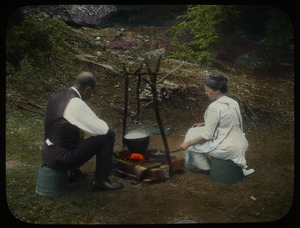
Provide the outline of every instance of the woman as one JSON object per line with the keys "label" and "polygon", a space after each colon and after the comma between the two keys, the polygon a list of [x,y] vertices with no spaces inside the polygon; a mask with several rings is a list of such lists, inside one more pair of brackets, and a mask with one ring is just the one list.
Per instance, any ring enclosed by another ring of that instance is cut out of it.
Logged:
{"label": "woman", "polygon": [[194,124],[193,127],[188,130],[184,142],[179,147],[186,150],[185,159],[186,165],[191,165],[197,167],[191,169],[191,171],[200,173],[209,174],[210,170],[210,157],[226,160],[231,160],[236,164],[242,168],[244,176],[251,175],[254,171],[254,169],[247,169],[245,157],[245,153],[248,147],[248,142],[243,132],[243,124],[239,106],[236,101],[226,96],[227,90],[227,78],[218,74],[212,74],[204,80],[206,94],[212,102],[208,107],[205,113],[204,118],[205,122],[203,123]]}

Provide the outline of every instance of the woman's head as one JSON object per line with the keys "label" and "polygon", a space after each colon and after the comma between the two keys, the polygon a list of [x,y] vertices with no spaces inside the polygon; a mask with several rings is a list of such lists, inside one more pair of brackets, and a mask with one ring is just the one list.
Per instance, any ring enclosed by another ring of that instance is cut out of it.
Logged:
{"label": "woman's head", "polygon": [[208,77],[204,79],[204,84],[211,89],[216,91],[218,90],[222,93],[227,93],[227,85],[228,81],[226,77],[220,74],[214,73],[208,76]]}
{"label": "woman's head", "polygon": [[227,82],[228,82],[227,78],[222,75],[214,73],[214,74],[209,75],[204,81],[205,87],[205,91],[211,101],[215,100],[219,98],[221,94],[226,93],[227,91]]}

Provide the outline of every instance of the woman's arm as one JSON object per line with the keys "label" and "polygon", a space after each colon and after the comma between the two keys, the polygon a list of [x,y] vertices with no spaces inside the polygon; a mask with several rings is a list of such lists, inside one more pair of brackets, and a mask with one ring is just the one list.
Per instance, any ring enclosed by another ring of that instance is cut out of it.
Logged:
{"label": "woman's arm", "polygon": [[180,146],[181,149],[186,149],[190,146],[197,144],[201,144],[206,142],[207,140],[201,136],[198,137],[192,140],[182,143]]}

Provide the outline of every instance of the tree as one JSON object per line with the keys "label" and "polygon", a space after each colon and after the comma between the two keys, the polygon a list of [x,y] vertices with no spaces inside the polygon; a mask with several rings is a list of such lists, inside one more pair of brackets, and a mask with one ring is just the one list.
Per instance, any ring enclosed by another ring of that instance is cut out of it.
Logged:
{"label": "tree", "polygon": [[265,36],[263,40],[264,45],[269,53],[269,56],[274,56],[281,58],[287,58],[293,54],[294,50],[294,39],[293,26],[289,17],[284,11],[278,8],[271,8],[268,14],[268,20],[266,26],[266,31]]}
{"label": "tree", "polygon": [[177,47],[177,51],[175,51],[170,57],[175,57],[183,59],[188,61],[202,63],[207,63],[211,61],[214,57],[213,45],[214,45],[219,37],[217,30],[222,30],[220,25],[221,23],[227,27],[231,27],[229,22],[235,19],[239,14],[239,8],[236,6],[210,5],[198,5],[194,6],[189,6],[187,13],[177,18],[181,20],[181,22],[171,30],[171,35],[172,33],[174,43]]}
{"label": "tree", "polygon": [[[228,52],[234,52],[240,55],[247,54],[247,51],[257,55],[264,55],[256,58],[267,58],[265,62],[277,61],[280,59],[291,59],[294,50],[293,29],[289,16],[281,9],[268,6],[216,5],[197,5],[188,7],[188,11],[183,15],[178,17],[181,22],[170,31],[177,50],[170,56],[197,63],[208,63],[215,59],[215,53],[222,49]],[[244,45],[240,51],[241,47],[237,45],[241,40],[243,44],[257,43],[257,46],[261,41],[263,43],[259,46],[265,50],[257,52],[249,44],[249,48]],[[240,57],[236,54],[235,58]]]}

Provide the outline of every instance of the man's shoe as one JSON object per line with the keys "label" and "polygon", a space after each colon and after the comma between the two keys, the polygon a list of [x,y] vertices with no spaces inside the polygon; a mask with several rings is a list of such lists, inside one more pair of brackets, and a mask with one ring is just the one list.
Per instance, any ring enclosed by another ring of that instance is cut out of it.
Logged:
{"label": "man's shoe", "polygon": [[114,190],[121,189],[125,186],[121,183],[114,183],[109,179],[108,178],[104,181],[92,181],[91,186],[91,191],[99,191]]}

